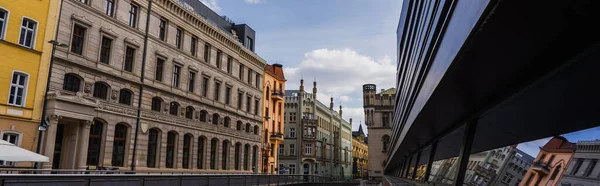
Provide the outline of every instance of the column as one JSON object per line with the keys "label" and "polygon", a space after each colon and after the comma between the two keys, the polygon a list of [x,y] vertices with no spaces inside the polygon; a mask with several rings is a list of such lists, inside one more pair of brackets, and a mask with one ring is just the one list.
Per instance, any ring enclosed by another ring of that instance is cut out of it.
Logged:
{"label": "column", "polygon": [[414,179],[412,180],[416,179],[417,172],[419,164],[421,153],[421,151],[419,151],[416,156],[416,160],[414,166],[414,168],[412,174],[411,179]]}
{"label": "column", "polygon": [[53,160],[56,136],[57,129],[58,125],[58,121],[61,117],[57,115],[49,115],[48,117],[49,125],[45,133],[44,138],[45,138],[43,142],[44,142],[43,155],[48,157],[49,158],[49,162],[47,163],[43,163],[42,168],[45,169],[52,169]]}
{"label": "column", "polygon": [[434,161],[434,157],[436,152],[437,144],[437,142],[433,142],[431,146],[429,147],[431,148],[429,156],[427,163],[426,170],[423,180],[425,182],[429,182],[429,179],[431,172],[432,165]]}
{"label": "column", "polygon": [[93,121],[81,121],[79,125],[80,125],[79,130],[77,152],[77,169],[83,170],[82,169],[87,169],[87,161],[86,163],[87,157],[89,140],[90,128]]}
{"label": "column", "polygon": [[463,184],[466,173],[468,162],[469,164],[469,160],[473,139],[474,137],[477,124],[477,120],[469,122],[465,126],[465,130],[461,146],[460,153],[458,157],[458,163],[457,161],[458,166],[457,175],[456,173],[455,181],[453,185],[458,186],[462,186]]}

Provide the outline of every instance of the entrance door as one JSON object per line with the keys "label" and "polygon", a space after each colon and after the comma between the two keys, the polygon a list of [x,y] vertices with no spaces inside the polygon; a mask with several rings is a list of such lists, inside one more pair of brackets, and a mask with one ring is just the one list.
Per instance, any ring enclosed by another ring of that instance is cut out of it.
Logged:
{"label": "entrance door", "polygon": [[64,131],[64,126],[66,125],[60,124],[58,126],[57,124],[57,129],[55,143],[53,155],[52,165],[52,169],[59,169],[60,165],[61,153],[62,148]]}
{"label": "entrance door", "polygon": [[[304,175],[308,175],[309,173],[309,164],[304,164],[303,167],[303,171]],[[308,176],[304,176],[304,180],[307,181],[308,181]]]}

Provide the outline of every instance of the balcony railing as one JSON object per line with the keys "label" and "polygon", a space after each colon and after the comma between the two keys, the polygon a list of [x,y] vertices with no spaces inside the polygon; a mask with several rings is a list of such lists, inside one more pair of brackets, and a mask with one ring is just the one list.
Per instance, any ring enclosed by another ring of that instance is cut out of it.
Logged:
{"label": "balcony railing", "polygon": [[535,161],[533,164],[533,166],[532,170],[533,170],[541,174],[548,174],[550,171],[550,167],[548,163],[540,160],[539,161]]}
{"label": "balcony railing", "polygon": [[270,136],[272,138],[270,139],[279,140],[283,140],[283,134],[279,132],[275,133],[277,132],[272,132]]}
{"label": "balcony railing", "polygon": [[285,93],[283,91],[279,90],[274,90],[271,95],[272,99],[284,99],[285,95]]}

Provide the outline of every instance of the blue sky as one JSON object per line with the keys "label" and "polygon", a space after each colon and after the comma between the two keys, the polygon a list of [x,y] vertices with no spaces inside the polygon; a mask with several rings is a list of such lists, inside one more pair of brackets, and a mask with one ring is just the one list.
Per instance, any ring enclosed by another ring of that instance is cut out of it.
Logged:
{"label": "blue sky", "polygon": [[[562,135],[563,136],[568,140],[573,143],[576,143],[581,140],[591,140],[600,139],[600,127],[594,127],[596,128],[592,128],[584,130],[574,132]],[[549,141],[551,137],[547,137],[549,138],[545,138],[529,142],[519,144],[517,147],[518,148],[528,154],[534,157],[536,157],[539,152],[539,147],[543,146]]]}
{"label": "blue sky", "polygon": [[225,15],[237,23],[246,23],[256,31],[256,53],[270,63],[283,63],[287,81],[286,85],[287,89],[298,89],[300,78],[305,77],[305,89],[312,90],[312,81],[316,79],[318,91],[317,98],[326,105],[329,105],[329,98],[333,96],[336,110],[341,103],[343,107],[343,117],[347,120],[353,117],[353,129],[357,131],[359,122],[363,121],[362,94],[362,85],[368,83],[377,84],[378,89],[391,88],[395,83],[396,29],[400,14],[402,0],[397,0],[240,0],[199,0],[221,15]]}

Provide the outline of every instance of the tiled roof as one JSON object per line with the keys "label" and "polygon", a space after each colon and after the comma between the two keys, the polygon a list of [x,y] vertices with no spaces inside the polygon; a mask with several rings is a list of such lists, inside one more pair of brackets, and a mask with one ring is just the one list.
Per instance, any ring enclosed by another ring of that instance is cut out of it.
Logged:
{"label": "tiled roof", "polygon": [[274,77],[280,80],[285,81],[285,78],[284,73],[282,67],[282,65],[278,64],[275,64],[271,65],[266,65],[265,68],[265,72],[269,73],[270,74]]}

